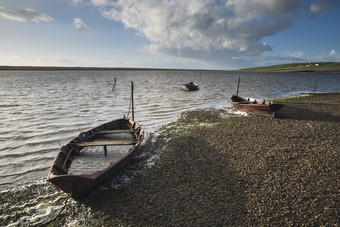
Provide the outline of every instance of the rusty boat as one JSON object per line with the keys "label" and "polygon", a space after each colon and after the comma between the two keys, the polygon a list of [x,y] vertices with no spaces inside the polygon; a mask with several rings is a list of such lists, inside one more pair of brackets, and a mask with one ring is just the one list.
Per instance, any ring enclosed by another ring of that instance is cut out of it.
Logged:
{"label": "rusty boat", "polygon": [[252,112],[266,114],[272,115],[274,117],[276,114],[283,106],[282,104],[276,104],[272,101],[268,101],[264,99],[257,99],[233,95],[230,99],[230,101],[233,107],[239,110],[247,112]]}

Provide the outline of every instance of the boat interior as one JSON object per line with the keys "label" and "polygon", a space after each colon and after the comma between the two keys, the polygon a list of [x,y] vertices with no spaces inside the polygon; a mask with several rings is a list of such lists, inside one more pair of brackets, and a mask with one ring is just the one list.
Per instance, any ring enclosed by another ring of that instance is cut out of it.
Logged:
{"label": "boat interior", "polygon": [[[80,135],[64,146],[60,147],[59,152],[54,161],[50,172],[56,175],[61,175],[70,173],[75,174],[83,173],[81,169],[85,170],[83,165],[87,165],[87,172],[96,171],[96,169],[89,168],[88,164],[93,162],[96,158],[100,162],[92,165],[99,169],[105,167],[121,157],[128,152],[131,146],[136,144],[142,129],[134,124],[133,126],[127,125],[114,129],[100,130],[96,128],[79,134]],[[72,169],[71,167],[72,162]]]}

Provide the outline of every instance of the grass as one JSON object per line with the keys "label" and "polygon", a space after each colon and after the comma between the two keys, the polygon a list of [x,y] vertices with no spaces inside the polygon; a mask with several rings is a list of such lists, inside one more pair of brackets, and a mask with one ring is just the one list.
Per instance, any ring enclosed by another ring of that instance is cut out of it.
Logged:
{"label": "grass", "polygon": [[316,72],[323,73],[321,72],[328,73],[340,73],[340,62],[321,62],[323,63],[319,63],[318,62],[319,66],[313,66],[305,67],[306,65],[310,65],[310,63],[297,63],[283,64],[264,67],[260,67],[241,69],[237,71],[259,72]]}

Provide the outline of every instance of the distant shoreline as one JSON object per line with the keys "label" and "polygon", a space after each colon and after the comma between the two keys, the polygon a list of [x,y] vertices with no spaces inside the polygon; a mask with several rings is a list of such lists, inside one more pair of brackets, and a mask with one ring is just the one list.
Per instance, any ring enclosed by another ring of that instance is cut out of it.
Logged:
{"label": "distant shoreline", "polygon": [[316,73],[340,73],[340,62],[326,62],[322,63],[296,63],[277,65],[262,67],[248,68],[232,70],[196,69],[189,69],[155,68],[144,68],[122,67],[74,67],[52,66],[0,66],[0,71],[83,71],[145,71],[187,71],[226,72],[283,72],[301,72],[309,73],[307,72]]}
{"label": "distant shoreline", "polygon": [[236,70],[236,71],[245,72],[299,72],[330,73],[340,73],[340,62],[320,62],[316,63],[294,63],[277,65],[262,67],[248,68]]}

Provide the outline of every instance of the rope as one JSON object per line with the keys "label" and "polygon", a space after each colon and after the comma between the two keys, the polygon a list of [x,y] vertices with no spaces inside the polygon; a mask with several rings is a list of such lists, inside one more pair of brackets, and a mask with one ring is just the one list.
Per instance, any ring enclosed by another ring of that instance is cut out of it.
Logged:
{"label": "rope", "polygon": [[44,223],[40,224],[36,225],[40,227],[46,226],[51,223],[55,221],[61,214],[64,211],[67,204],[68,200],[72,195],[73,187],[71,183],[69,185],[69,192],[64,203],[64,205],[58,214],[59,215],[57,215],[52,219]]}

